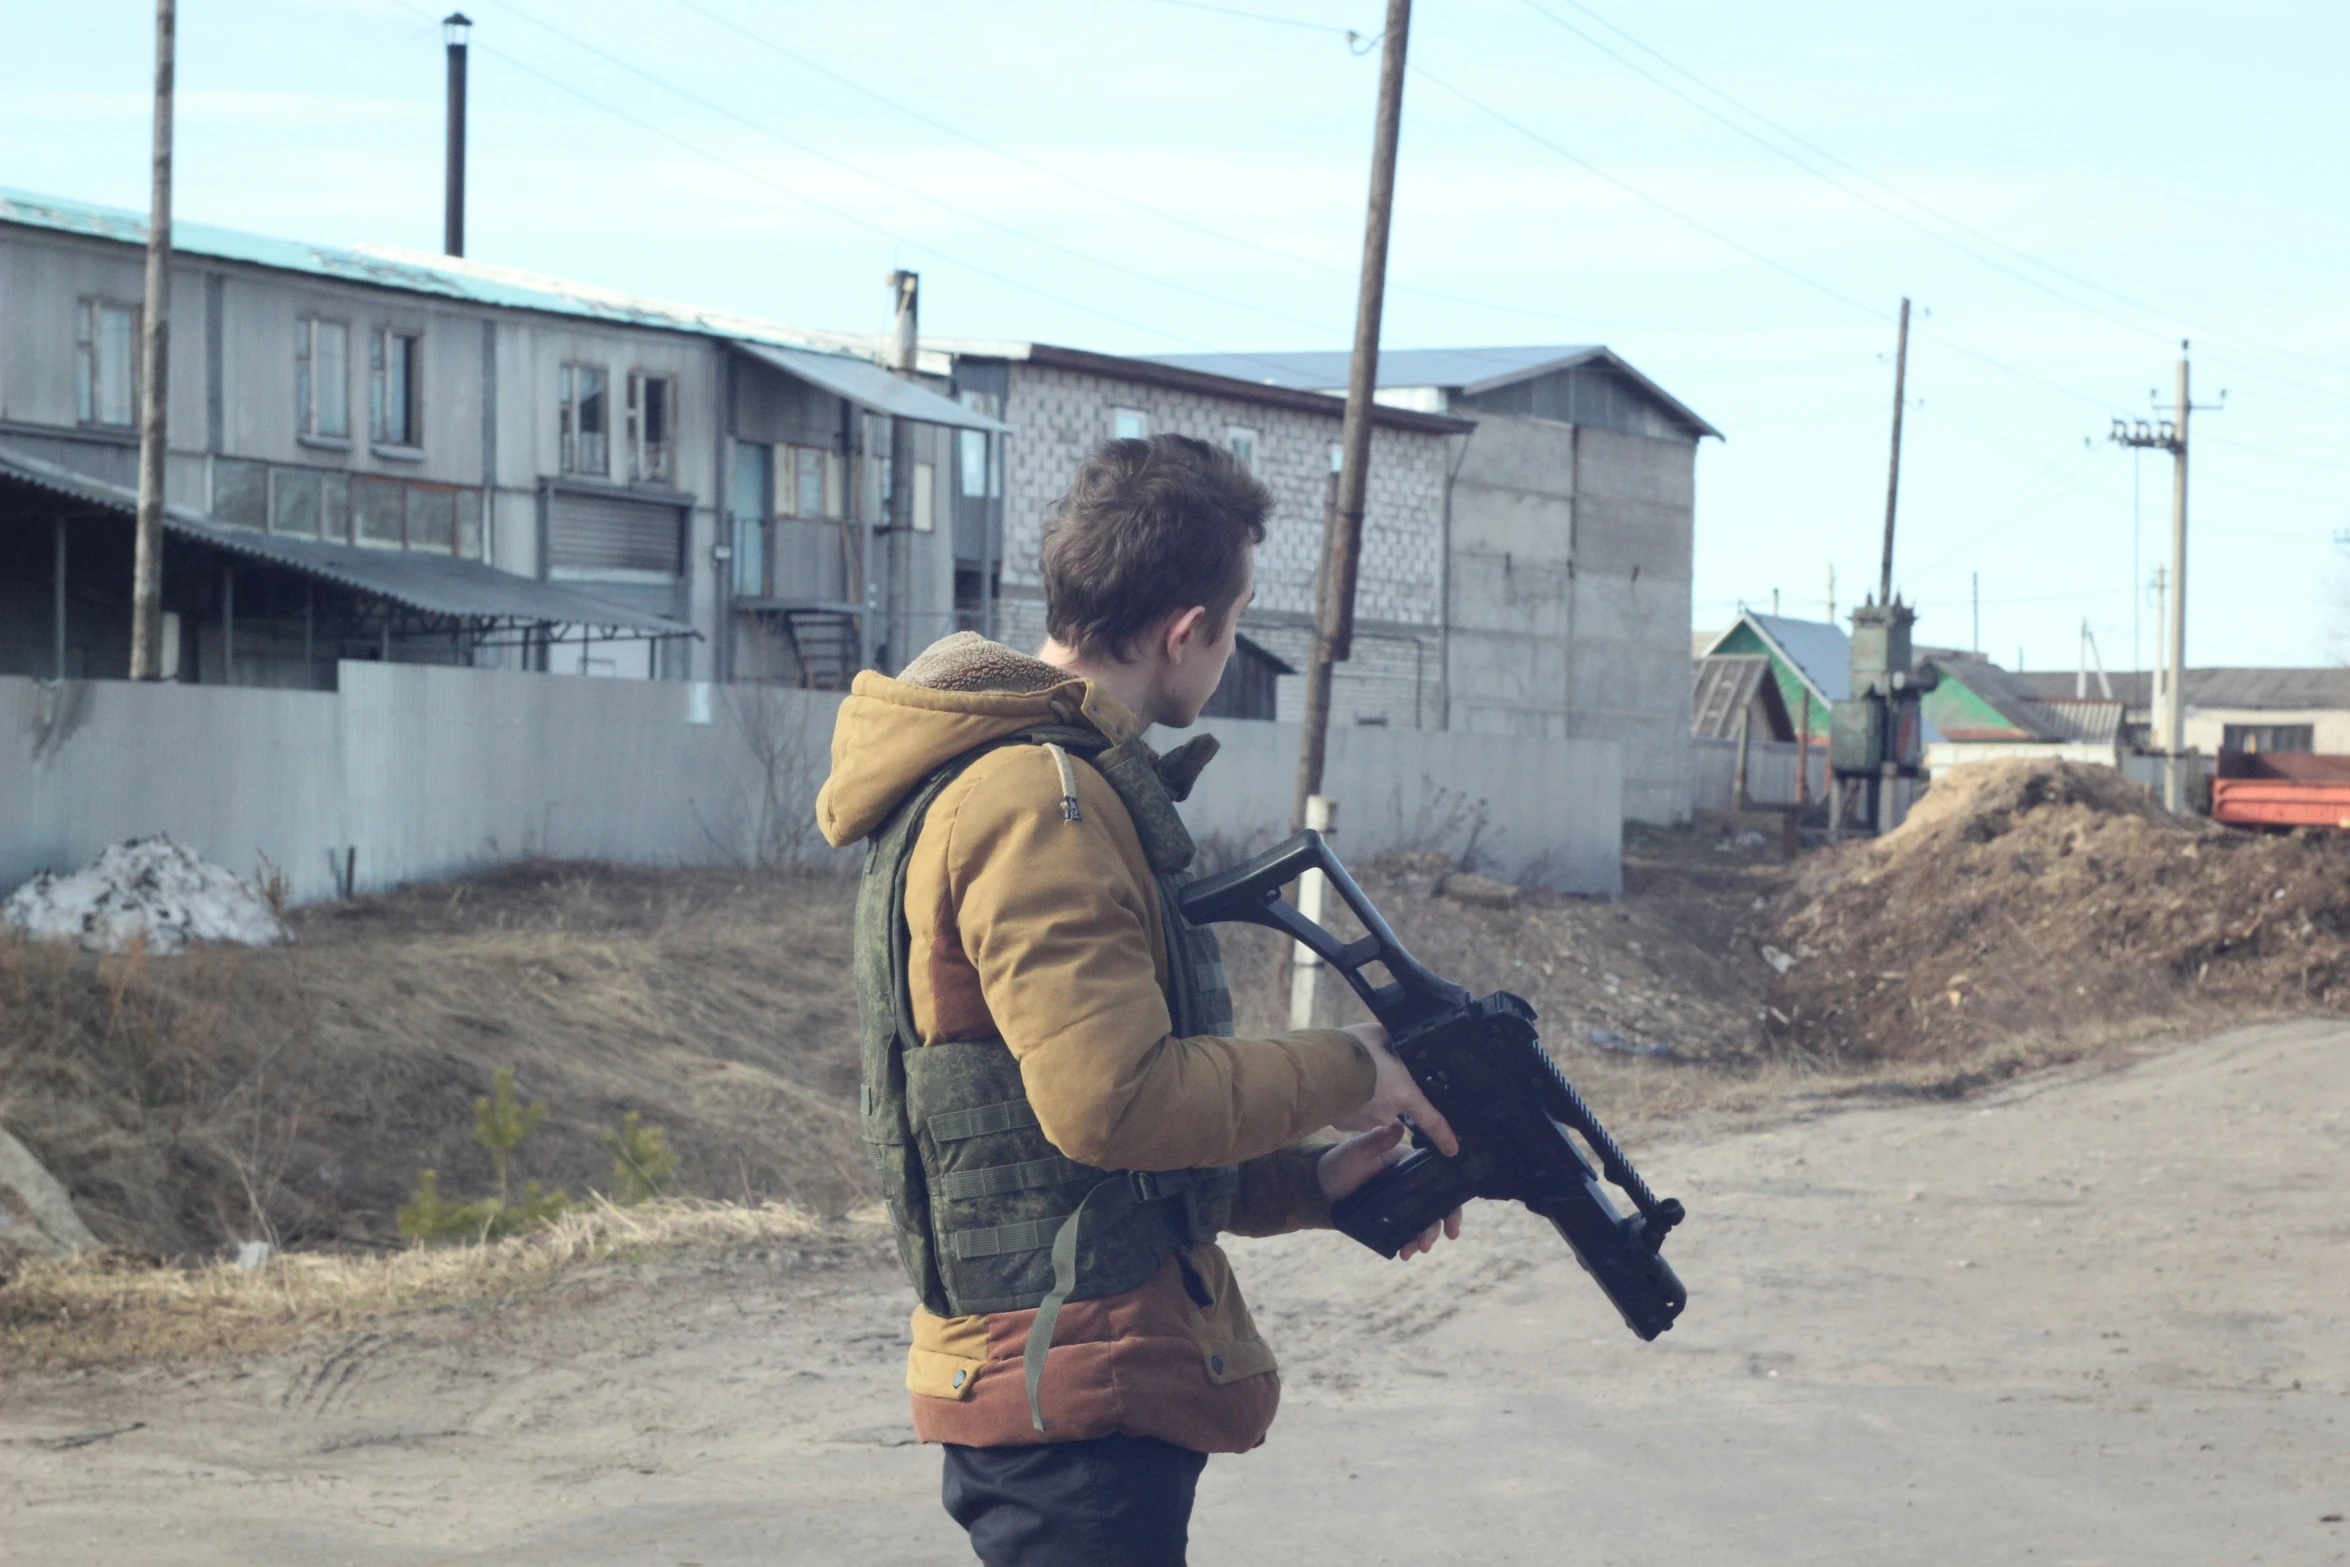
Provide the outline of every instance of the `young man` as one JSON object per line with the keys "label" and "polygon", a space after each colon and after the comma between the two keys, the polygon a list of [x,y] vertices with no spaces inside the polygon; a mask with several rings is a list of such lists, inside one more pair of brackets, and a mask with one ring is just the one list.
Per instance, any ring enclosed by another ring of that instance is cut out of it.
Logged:
{"label": "young man", "polygon": [[[1229,454],[1199,441],[1168,436],[1104,444],[1082,468],[1047,526],[1041,556],[1050,640],[1032,659],[965,632],[934,645],[894,679],[863,672],[841,711],[817,816],[831,843],[870,839],[856,938],[865,1074],[862,1115],[906,1268],[919,1296],[907,1374],[917,1435],[945,1446],[944,1501],[988,1567],[1180,1567],[1196,1478],[1210,1452],[1242,1452],[1262,1442],[1279,1399],[1274,1357],[1255,1329],[1215,1234],[1261,1235],[1330,1224],[1330,1206],[1398,1151],[1407,1114],[1451,1154],[1454,1138],[1371,1024],[1236,1039],[1213,935],[1184,923],[1173,900],[1193,853],[1174,808],[1214,745],[1203,738],[1162,759],[1140,741],[1148,727],[1188,728],[1222,678],[1271,497]],[[1361,1135],[1334,1143],[1311,1136],[1332,1125]]]}

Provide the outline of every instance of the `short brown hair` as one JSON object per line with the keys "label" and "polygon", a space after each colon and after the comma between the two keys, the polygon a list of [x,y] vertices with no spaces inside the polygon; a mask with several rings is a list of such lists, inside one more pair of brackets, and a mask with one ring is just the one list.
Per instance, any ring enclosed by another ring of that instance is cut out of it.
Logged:
{"label": "short brown hair", "polygon": [[1217,618],[1232,612],[1242,591],[1247,548],[1263,542],[1271,494],[1231,453],[1189,436],[1159,436],[1103,442],[1082,465],[1045,525],[1040,556],[1049,632],[1054,639],[1085,654],[1126,659],[1140,635],[1168,614],[1202,604]]}

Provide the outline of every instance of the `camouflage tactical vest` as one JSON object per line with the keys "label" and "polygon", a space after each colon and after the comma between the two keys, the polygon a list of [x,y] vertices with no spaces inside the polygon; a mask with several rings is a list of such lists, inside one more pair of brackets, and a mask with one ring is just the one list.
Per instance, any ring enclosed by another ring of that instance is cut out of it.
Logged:
{"label": "camouflage tactical vest", "polygon": [[1063,766],[1064,812],[1077,821],[1071,754],[1085,758],[1112,786],[1130,813],[1158,887],[1168,964],[1167,1002],[1177,1036],[1225,1034],[1232,1024],[1229,993],[1215,935],[1182,919],[1176,903],[1195,849],[1174,807],[1216,746],[1205,736],[1161,759],[1138,739],[1110,748],[1094,730],[1047,726],[1021,732],[965,753],[928,776],[871,835],[857,909],[854,956],[862,1033],[862,1134],[875,1164],[905,1270],[926,1309],[942,1317],[1039,1308],[1024,1359],[1033,1420],[1044,1430],[1037,1388],[1061,1303],[1121,1294],[1149,1280],[1170,1256],[1213,1238],[1227,1220],[1237,1182],[1236,1166],[1157,1172],[1110,1171],[1068,1160],[1046,1140],[1025,1094],[1018,1062],[1001,1038],[920,1044],[907,976],[911,937],[904,907],[908,866],[927,811],[943,789],[981,756],[1006,745],[1044,744]]}

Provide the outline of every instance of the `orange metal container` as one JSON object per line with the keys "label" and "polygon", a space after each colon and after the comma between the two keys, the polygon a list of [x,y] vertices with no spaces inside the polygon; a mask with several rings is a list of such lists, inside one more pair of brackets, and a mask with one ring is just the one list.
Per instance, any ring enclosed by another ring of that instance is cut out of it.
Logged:
{"label": "orange metal container", "polygon": [[2212,781],[2211,814],[2216,821],[2250,827],[2314,826],[2350,830],[2350,757],[2289,753],[2231,754],[2218,758],[2218,776]]}

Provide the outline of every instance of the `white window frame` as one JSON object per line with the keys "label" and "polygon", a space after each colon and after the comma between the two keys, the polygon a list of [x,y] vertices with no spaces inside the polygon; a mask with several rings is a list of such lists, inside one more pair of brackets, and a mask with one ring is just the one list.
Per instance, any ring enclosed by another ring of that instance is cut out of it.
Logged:
{"label": "white window frame", "polygon": [[[346,448],[351,440],[351,413],[349,392],[351,327],[348,320],[312,313],[297,317],[296,369],[297,436],[306,442]],[[320,375],[322,329],[331,329],[339,336],[340,376]],[[322,393],[339,382],[338,420],[332,423],[323,417],[326,407]]]}
{"label": "white window frame", "polygon": [[[1148,414],[1143,410],[1115,405],[1111,411],[1111,431],[1113,439],[1135,439],[1148,440],[1150,433],[1150,422]],[[1131,433],[1128,428],[1130,421],[1132,426]]]}
{"label": "white window frame", "polygon": [[1226,440],[1227,448],[1243,467],[1254,471],[1261,440],[1260,432],[1256,428],[1236,425],[1227,427]]}
{"label": "white window frame", "polygon": [[[627,391],[626,430],[630,482],[675,484],[677,477],[678,376],[671,373],[640,370],[630,371]],[[664,439],[657,442],[646,439],[646,388],[654,383],[663,386]]]}
{"label": "white window frame", "polygon": [[[608,366],[596,362],[565,360],[558,366],[558,471],[592,477],[610,476],[610,376]],[[583,448],[591,433],[578,426],[587,400],[578,383],[583,374],[592,374],[596,379],[602,428],[592,434],[596,444],[596,460],[591,466]]]}
{"label": "white window frame", "polygon": [[[76,315],[76,385],[77,423],[108,428],[136,428],[139,415],[141,339],[141,306],[87,295],[78,301]],[[109,315],[124,317],[126,324],[125,360],[116,375],[110,376],[102,350],[103,326]],[[126,391],[123,419],[106,419],[108,396],[118,378]]]}

